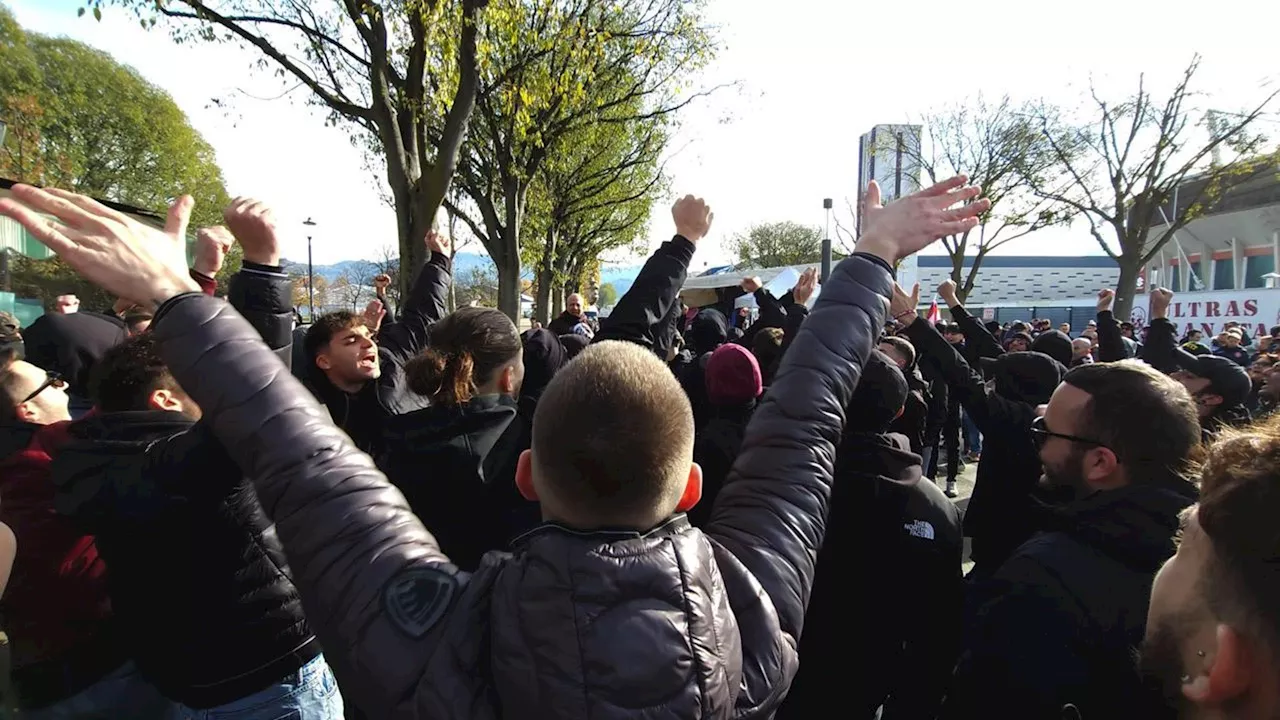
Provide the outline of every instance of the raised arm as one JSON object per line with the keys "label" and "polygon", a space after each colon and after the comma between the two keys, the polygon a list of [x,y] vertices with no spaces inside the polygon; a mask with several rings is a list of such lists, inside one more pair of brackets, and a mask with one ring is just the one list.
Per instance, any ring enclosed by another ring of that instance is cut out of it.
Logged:
{"label": "raised arm", "polygon": [[1006,352],[999,342],[978,319],[971,315],[959,300],[955,282],[949,279],[942,283],[938,289],[939,295],[947,305],[952,316],[959,326],[965,338],[967,346],[972,348],[972,358],[995,358]]}
{"label": "raised arm", "polygon": [[[748,424],[741,453],[715,502],[706,532],[718,545],[723,568],[739,563],[756,578],[785,635],[777,647],[789,647],[792,654],[801,630],[812,584],[815,559],[824,539],[836,448],[843,430],[846,406],[856,386],[866,358],[876,344],[885,320],[895,261],[926,246],[949,229],[971,226],[990,203],[978,201],[949,212],[946,207],[976,197],[977,188],[961,188],[965,179],[958,178],[880,208],[878,186],[872,182],[867,191],[867,232],[857,245],[855,255],[839,264],[780,366],[770,390]],[[746,657],[745,703],[754,706],[770,701],[757,693],[770,682],[785,688],[787,679],[757,677],[761,663]],[[794,657],[775,666],[794,668]],[[754,609],[735,607],[735,611],[750,613]]]}
{"label": "raised arm", "polygon": [[430,327],[445,316],[448,289],[452,281],[452,264],[448,245],[436,232],[430,232],[425,240],[430,257],[419,272],[412,287],[402,301],[398,318],[393,322],[384,321],[378,335],[379,350],[393,362],[403,364],[418,354],[429,342]]}
{"label": "raised arm", "polygon": [[1195,367],[1196,357],[1177,344],[1177,328],[1167,319],[1168,309],[1174,296],[1172,292],[1163,288],[1151,290],[1149,304],[1149,331],[1143,350],[1143,360],[1162,372],[1171,373],[1185,367]]}
{"label": "raised arm", "polygon": [[609,316],[601,321],[601,329],[593,341],[616,340],[638,343],[659,352],[663,350],[658,334],[663,328],[687,275],[687,271],[698,241],[708,232],[714,216],[704,201],[687,195],[673,206],[672,213],[677,232],[673,239],[662,244],[646,262],[631,287],[616,304]]}
{"label": "raised arm", "polygon": [[1112,312],[1115,294],[1113,290],[1105,289],[1098,293],[1097,313],[1096,318],[1099,346],[1099,362],[1114,362],[1123,360],[1128,357],[1120,327]]}
{"label": "raised arm", "polygon": [[[414,692],[433,653],[441,618],[463,590],[455,571],[400,494],[331,421],[328,414],[263,344],[252,327],[224,302],[200,294],[187,273],[182,249],[174,236],[153,230],[82,196],[17,185],[11,198],[0,200],[0,213],[14,218],[83,275],[109,291],[157,309],[153,330],[170,371],[203,410],[205,421],[245,475],[253,479],[261,505],[276,524],[308,617],[353,703],[375,717],[387,717]],[[54,216],[61,224],[47,222],[38,213]]]}

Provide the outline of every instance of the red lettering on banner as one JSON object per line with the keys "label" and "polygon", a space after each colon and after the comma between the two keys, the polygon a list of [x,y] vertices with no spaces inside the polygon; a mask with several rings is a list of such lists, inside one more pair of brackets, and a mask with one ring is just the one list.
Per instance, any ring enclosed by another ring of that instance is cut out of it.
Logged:
{"label": "red lettering on banner", "polygon": [[1258,323],[1252,333],[1255,341],[1259,338],[1265,337],[1269,334],[1269,330],[1263,324]]}
{"label": "red lettering on banner", "polygon": [[1228,303],[1226,314],[1229,316],[1235,317],[1240,315],[1239,304],[1234,299]]}
{"label": "red lettering on banner", "polygon": [[1208,323],[1201,323],[1202,332],[1206,335],[1215,335],[1214,330],[1212,325]]}
{"label": "red lettering on banner", "polygon": [[1220,303],[1213,301],[1205,301],[1205,313],[1207,317],[1221,317],[1220,309]]}
{"label": "red lettering on banner", "polygon": [[1190,309],[1189,316],[1194,318],[1199,316],[1199,310],[1200,302],[1192,302],[1187,305]]}
{"label": "red lettering on banner", "polygon": [[1256,316],[1258,313],[1258,301],[1255,299],[1245,299],[1244,304],[1245,311],[1244,315],[1250,317]]}

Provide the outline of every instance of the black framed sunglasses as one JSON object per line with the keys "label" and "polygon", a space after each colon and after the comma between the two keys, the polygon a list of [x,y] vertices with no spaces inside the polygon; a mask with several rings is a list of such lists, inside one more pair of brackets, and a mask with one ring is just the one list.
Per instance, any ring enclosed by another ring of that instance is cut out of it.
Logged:
{"label": "black framed sunglasses", "polygon": [[61,374],[53,371],[46,371],[46,378],[34,391],[19,402],[18,405],[28,402],[34,399],[51,386],[59,388],[66,386],[66,382]]}
{"label": "black framed sunglasses", "polygon": [[1071,435],[1053,432],[1047,428],[1043,417],[1037,417],[1032,421],[1031,430],[1037,449],[1041,448],[1047,443],[1049,439],[1054,437],[1089,446],[1102,448],[1107,446],[1098,440]]}

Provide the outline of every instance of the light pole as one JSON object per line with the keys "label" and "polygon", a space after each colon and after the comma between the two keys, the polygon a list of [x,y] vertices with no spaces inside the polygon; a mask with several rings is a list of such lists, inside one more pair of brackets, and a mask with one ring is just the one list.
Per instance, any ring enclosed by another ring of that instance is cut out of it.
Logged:
{"label": "light pole", "polygon": [[312,258],[312,230],[317,224],[309,216],[302,224],[308,228],[307,234],[308,252],[308,300],[309,314],[308,318],[309,322],[314,323],[314,278]]}
{"label": "light pole", "polygon": [[830,275],[832,260],[832,244],[830,234],[830,224],[833,201],[830,197],[823,200],[823,207],[826,213],[826,228],[821,246],[821,282],[825,283]]}

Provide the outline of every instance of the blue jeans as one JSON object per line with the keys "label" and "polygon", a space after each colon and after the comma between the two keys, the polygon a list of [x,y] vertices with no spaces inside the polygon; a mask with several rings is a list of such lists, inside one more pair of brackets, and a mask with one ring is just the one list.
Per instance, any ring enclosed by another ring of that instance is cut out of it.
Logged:
{"label": "blue jeans", "polygon": [[321,654],[294,673],[284,678],[280,682],[261,691],[222,706],[201,710],[182,707],[183,720],[343,720],[344,712],[343,702],[336,680]]}
{"label": "blue jeans", "polygon": [[982,453],[982,436],[974,422],[967,412],[962,410],[962,419],[966,443],[966,452],[976,455]]}
{"label": "blue jeans", "polygon": [[128,662],[96,683],[77,694],[53,705],[33,710],[22,710],[19,715],[23,720],[91,720],[115,718],[136,718],[140,720],[171,720],[178,717],[176,704],[165,698],[152,686],[143,679],[132,662]]}

